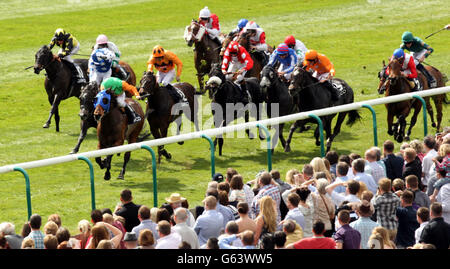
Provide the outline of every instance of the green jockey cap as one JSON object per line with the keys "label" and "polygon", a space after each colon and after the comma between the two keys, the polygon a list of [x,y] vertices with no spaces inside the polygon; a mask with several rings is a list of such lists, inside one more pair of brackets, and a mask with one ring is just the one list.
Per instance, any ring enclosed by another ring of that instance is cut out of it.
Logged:
{"label": "green jockey cap", "polygon": [[103,89],[107,90],[110,89],[114,94],[118,95],[122,94],[123,91],[122,86],[122,80],[118,78],[114,77],[111,77],[103,81],[101,85]]}
{"label": "green jockey cap", "polygon": [[411,32],[407,31],[403,33],[402,38],[403,43],[413,42],[414,40],[413,34]]}

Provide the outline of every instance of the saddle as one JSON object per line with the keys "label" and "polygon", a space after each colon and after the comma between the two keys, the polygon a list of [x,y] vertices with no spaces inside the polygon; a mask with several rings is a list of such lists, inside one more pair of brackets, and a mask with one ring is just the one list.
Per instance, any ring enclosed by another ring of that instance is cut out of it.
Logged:
{"label": "saddle", "polygon": [[417,78],[415,78],[411,80],[409,78],[408,81],[410,88],[411,92],[419,91],[423,90],[423,86]]}

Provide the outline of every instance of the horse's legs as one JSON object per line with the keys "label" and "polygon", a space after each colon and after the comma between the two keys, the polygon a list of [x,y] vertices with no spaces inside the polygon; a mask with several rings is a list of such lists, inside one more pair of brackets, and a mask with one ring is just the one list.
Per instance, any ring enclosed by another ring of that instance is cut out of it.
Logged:
{"label": "horse's legs", "polygon": [[[253,134],[250,130],[251,129],[246,129],[246,131],[245,131],[247,135],[249,138],[250,139],[254,139],[254,135]],[[245,111],[244,118],[246,123],[249,122],[249,111]]]}
{"label": "horse's legs", "polygon": [[388,131],[387,131],[390,136],[394,135],[394,131],[393,126],[394,115],[393,113],[389,111],[389,110],[388,108],[387,119],[387,125],[388,125],[387,127]]}
{"label": "horse's legs", "polygon": [[54,116],[55,122],[55,126],[56,132],[59,132],[59,126],[60,120],[59,109],[57,105]]}
{"label": "horse's legs", "polygon": [[203,94],[204,92],[203,77],[201,74],[197,74],[197,77],[199,85],[200,93]]}
{"label": "horse's legs", "polygon": [[317,145],[315,146],[320,146],[320,140],[319,138],[320,134],[319,130],[319,126],[318,124],[314,132],[314,136],[316,140],[315,144]]}
{"label": "horse's legs", "polygon": [[425,97],[424,99],[426,103],[426,108],[429,115],[432,123],[432,127],[436,127],[436,124],[434,120],[433,109],[433,108],[430,101],[430,97]]}
{"label": "horse's legs", "polygon": [[[334,139],[340,132],[342,124],[348,112],[342,112],[338,114],[338,116],[335,127],[334,127],[332,135],[327,139],[327,153],[331,148],[332,141],[334,140]],[[331,126],[330,127],[331,129]]]}
{"label": "horse's legs", "polygon": [[104,166],[103,160],[102,162],[101,157],[96,157],[95,160],[97,164],[98,164],[101,169],[102,169],[106,168]]}
{"label": "horse's legs", "polygon": [[104,176],[104,180],[110,180],[111,176],[110,171],[111,167],[111,163],[112,157],[114,155],[108,155],[105,160],[105,162],[106,166],[105,164],[106,171]]}
{"label": "horse's legs", "polygon": [[124,161],[122,169],[118,177],[116,178],[120,179],[124,179],[125,169],[126,171],[126,166],[130,159],[131,153],[132,152],[126,152],[124,156]]}
{"label": "horse's legs", "polygon": [[[182,125],[182,118],[181,116],[177,118],[176,117],[175,122],[177,126],[177,135],[181,134],[180,133],[180,132]],[[183,145],[184,143],[184,141],[182,141],[178,142],[179,145]]]}
{"label": "horse's legs", "polygon": [[81,124],[81,129],[80,134],[78,138],[78,141],[76,145],[72,151],[71,150],[70,154],[74,154],[78,152],[81,144],[84,139],[86,136],[88,128],[88,123],[86,121],[82,121]]}
{"label": "horse's legs", "polygon": [[[164,146],[160,146],[161,148],[161,150],[158,146],[158,151],[167,159],[171,159],[172,157],[170,153],[165,149],[164,150]],[[168,127],[168,123],[167,125],[160,128],[161,136],[162,137],[167,137]]]}
{"label": "horse's legs", "polygon": [[273,152],[275,148],[276,144],[277,141],[275,140],[276,138],[280,138],[279,139],[283,148],[283,150],[286,146],[286,140],[285,140],[283,135],[284,123],[282,123],[276,126],[275,125],[276,131],[274,138],[275,138],[273,142],[272,151]]}
{"label": "horse's legs", "polygon": [[[405,136],[405,140],[409,141],[410,139],[411,131],[415,124],[416,124],[418,115],[420,113],[421,107],[421,103],[418,103],[418,105],[414,107],[414,113],[411,119],[410,125],[407,132],[407,135]],[[405,120],[405,126],[406,124],[406,118]]]}
{"label": "horse's legs", "polygon": [[300,125],[300,121],[295,121],[291,126],[287,141],[286,142],[284,149],[285,152],[291,152],[290,144],[292,139],[293,134],[295,131]]}
{"label": "horse's legs", "polygon": [[[43,126],[43,128],[49,128],[51,121],[52,116],[54,115],[58,108],[59,104],[61,100],[60,96],[57,93],[54,97],[52,103],[51,101],[52,106],[50,111],[49,116],[46,122]],[[58,123],[59,125],[59,121],[58,119]],[[58,129],[57,131],[59,131]]]}
{"label": "horse's legs", "polygon": [[[326,135],[326,140],[329,141],[329,146],[327,142],[327,153],[331,147],[331,143],[330,139],[332,135],[331,126],[332,122],[332,118],[333,117],[329,116],[325,118],[325,125],[324,127]],[[319,144],[320,146],[320,142],[319,140]],[[319,134],[320,136],[320,133]]]}
{"label": "horse's legs", "polygon": [[436,131],[437,133],[441,131],[441,127],[442,115],[442,104],[445,97],[445,95],[440,95],[436,96],[433,96],[433,100],[436,108],[436,118],[437,122]]}

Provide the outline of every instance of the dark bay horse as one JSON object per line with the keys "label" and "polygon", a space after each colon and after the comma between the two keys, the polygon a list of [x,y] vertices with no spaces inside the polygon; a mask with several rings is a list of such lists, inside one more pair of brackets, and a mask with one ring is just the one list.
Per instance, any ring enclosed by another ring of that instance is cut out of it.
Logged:
{"label": "dark bay horse", "polygon": [[194,54],[194,59],[195,67],[197,71],[197,77],[200,89],[200,93],[204,94],[204,76],[210,72],[211,64],[220,62],[220,58],[219,56],[221,47],[216,43],[212,40],[206,32],[206,28],[199,23],[195,20],[192,20],[190,24],[185,28],[184,38],[190,48],[195,43]]}
{"label": "dark bay horse", "polygon": [[[44,128],[49,128],[52,116],[55,116],[56,131],[59,132],[59,125],[60,119],[58,107],[61,101],[74,96],[78,98],[80,94],[81,85],[72,82],[72,73],[71,68],[67,65],[71,64],[61,60],[56,60],[52,52],[48,46],[44,45],[36,52],[35,57],[34,72],[38,74],[45,69],[46,73],[46,77],[44,83],[51,109],[47,120],[43,127]],[[80,66],[83,71],[84,76],[87,82],[88,80],[87,72],[88,68],[88,59],[74,59],[74,62]]]}
{"label": "dark bay horse", "polygon": [[[388,134],[393,135],[395,140],[400,143],[404,138],[408,141],[412,129],[416,123],[418,115],[423,105],[417,100],[413,99],[394,103],[386,104],[387,112]],[[385,92],[385,97],[410,92],[411,90],[408,79],[401,74],[401,65],[396,59],[392,59],[389,63],[379,74],[380,82],[379,89],[379,93]],[[412,107],[414,111],[407,134],[405,137],[406,119],[410,112]],[[424,75],[420,73],[418,78],[424,89],[427,88],[426,79]],[[389,76],[385,77],[385,72],[386,68],[389,68]],[[393,123],[395,116],[397,119],[396,123]],[[384,79],[383,85],[380,83]],[[428,102],[427,109],[429,106]]]}
{"label": "dark bay horse", "polygon": [[[435,127],[437,133],[441,131],[442,127],[441,128],[442,114],[442,105],[445,100],[445,94],[437,95],[431,96],[435,105],[436,111],[436,118],[437,124],[435,121],[434,115],[433,108],[430,101],[430,97],[423,97],[427,105],[427,111],[430,117],[432,123],[432,127]],[[436,79],[437,84],[436,88],[445,87],[446,80],[445,77],[439,70],[432,66],[427,65],[423,67]],[[388,76],[386,73],[387,66],[383,59],[383,66],[381,70],[378,74],[379,82],[378,90],[379,94],[383,94],[386,90],[385,85]],[[433,89],[428,86],[428,80],[425,80],[423,90]],[[422,73],[418,70],[416,71],[420,74]]]}
{"label": "dark bay horse", "polygon": [[[117,146],[123,145],[125,140],[127,140],[129,145],[136,142],[144,124],[144,113],[139,103],[131,98],[125,98],[125,102],[131,106],[137,114],[141,116],[142,120],[133,124],[128,124],[128,120],[126,114],[122,112],[115,97],[107,91],[102,91],[97,96],[96,104],[94,114],[94,118],[98,121],[97,134],[99,142],[98,145],[98,149],[102,149]],[[112,155],[108,155],[103,161],[100,156],[95,158],[101,169],[107,168],[103,179],[108,180],[111,178],[110,172]],[[126,152],[124,156],[124,161],[122,169],[117,179],[123,179],[128,161],[130,160],[131,152]],[[107,94],[109,94],[110,98],[109,100]],[[105,107],[110,106],[106,110]]]}
{"label": "dark bay horse", "polygon": [[[267,115],[269,118],[273,117],[277,117],[284,116],[290,114],[294,112],[294,106],[293,99],[289,92],[288,87],[279,77],[276,70],[270,65],[266,65],[263,69],[261,73],[261,80],[260,85],[262,92],[265,97]],[[286,142],[283,136],[284,123],[282,123],[275,127],[276,132],[274,136],[272,150],[274,150],[277,142],[278,142],[276,138],[279,138],[283,148],[284,149],[286,145]],[[278,111],[272,111],[272,104],[277,105]]]}
{"label": "dark bay horse", "polygon": [[[336,102],[331,99],[331,94],[328,89],[307,71],[297,64],[294,71],[289,89],[295,100],[300,112],[308,111],[346,104],[353,103],[354,101],[354,94],[352,89],[344,80],[337,78],[332,78],[332,83],[337,85],[339,89],[339,98]],[[332,124],[332,119],[337,115],[335,114],[320,117],[323,123],[323,127],[326,133],[327,145],[327,152],[331,149],[332,142],[339,133],[343,122],[348,113],[349,117],[346,123],[349,127],[362,117],[356,109],[351,111],[343,112],[339,113],[333,132],[331,132]],[[296,128],[300,127],[307,122],[316,122],[312,119],[296,121],[291,127],[290,132],[286,144],[285,151],[290,152],[290,143],[294,132]],[[317,127],[315,131],[316,145],[320,145],[319,136],[319,128]]]}
{"label": "dark bay horse", "polygon": [[[175,103],[174,100],[169,93],[167,87],[160,87],[153,72],[144,72],[143,76],[140,81],[139,93],[143,96],[147,96],[146,118],[150,126],[150,131],[155,139],[167,137],[168,129],[171,122],[175,121],[177,124],[177,134],[179,134],[182,121],[181,114],[185,114],[188,119],[194,123],[196,131],[199,131],[197,116],[198,109],[196,106],[197,102],[195,102],[195,89],[190,83],[176,83],[172,85],[182,91],[189,103],[189,111],[181,107],[180,103]],[[171,154],[164,149],[164,146],[158,146],[158,164],[161,160],[161,155],[165,156],[167,159],[171,159]],[[178,144],[183,144],[182,142]]]}
{"label": "dark bay horse", "polygon": [[[264,100],[260,90],[259,81],[255,78],[245,78],[246,88],[250,92],[252,103],[242,103],[240,90],[236,84],[230,81],[226,80],[225,75],[222,73],[220,64],[213,64],[209,76],[210,78],[207,83],[206,87],[209,92],[209,97],[212,101],[211,106],[214,119],[214,124],[216,128],[221,127],[225,127],[229,123],[240,117],[244,116],[245,122],[249,122],[249,115],[252,111],[256,119],[260,120],[260,104],[262,104]],[[216,136],[214,143],[215,145],[219,144],[219,155],[222,155],[222,149],[224,141],[222,136]],[[247,128],[246,133],[249,138],[253,139],[253,135]],[[264,139],[260,134],[260,139]]]}
{"label": "dark bay horse", "polygon": [[[119,61],[119,65],[123,67],[127,73],[127,78],[124,80],[129,84],[135,86],[136,86],[136,82],[137,82],[135,73],[134,71],[128,63],[121,60]],[[112,76],[121,78],[123,81],[124,79],[120,77],[117,73],[117,70],[113,69],[112,72]],[[131,97],[127,91],[126,93],[127,97]]]}

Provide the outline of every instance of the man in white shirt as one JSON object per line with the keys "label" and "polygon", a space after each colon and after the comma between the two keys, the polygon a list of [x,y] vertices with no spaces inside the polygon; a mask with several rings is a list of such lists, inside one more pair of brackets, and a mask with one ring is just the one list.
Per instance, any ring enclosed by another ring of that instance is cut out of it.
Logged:
{"label": "man in white shirt", "polygon": [[178,248],[182,241],[181,237],[176,231],[172,232],[170,223],[165,220],[161,220],[163,221],[158,222],[158,231],[160,239],[157,240],[157,243],[155,249],[178,249]]}
{"label": "man in white shirt", "polygon": [[300,225],[302,229],[305,229],[305,222],[304,217],[298,206],[300,202],[300,196],[296,193],[290,193],[288,196],[287,203],[286,205],[289,210],[286,216],[285,216],[284,220],[289,220],[289,219],[293,220],[298,224]]}
{"label": "man in white shirt", "polygon": [[[356,196],[359,191],[360,187],[360,185],[358,181],[354,180],[350,180],[346,182],[340,181],[338,182],[336,181],[325,188],[327,192],[331,197],[332,200],[338,208],[341,204],[343,203],[341,202],[347,201],[351,203],[356,202],[361,202],[361,200]],[[336,192],[334,189],[339,186],[343,186],[346,187],[345,194],[341,194]]]}
{"label": "man in white shirt", "polygon": [[417,220],[420,225],[418,229],[415,230],[415,236],[416,244],[419,243],[423,228],[429,223],[430,216],[430,212],[428,208],[426,207],[420,207],[417,211]]}
{"label": "man in white shirt", "polygon": [[365,153],[365,158],[366,162],[365,169],[365,173],[372,175],[373,179],[374,179],[376,184],[378,184],[379,179],[380,179],[386,176],[385,170],[383,168],[377,161],[377,155],[375,151],[371,149],[368,149]]}
{"label": "man in white shirt", "polygon": [[449,223],[450,225],[450,184],[444,184],[439,191],[437,198],[437,201],[441,203],[442,207],[442,216],[445,222]]}
{"label": "man in white shirt", "polygon": [[359,181],[361,181],[365,183],[369,191],[370,191],[374,194],[376,194],[378,188],[377,184],[372,176],[368,174],[364,173],[365,164],[365,160],[361,158],[357,159],[352,162],[352,166],[353,174],[355,175],[354,180]]}
{"label": "man in white shirt", "polygon": [[428,185],[429,178],[430,179],[433,175],[434,171],[434,169],[432,169],[434,163],[432,159],[435,158],[438,154],[434,148],[436,143],[435,138],[432,136],[426,136],[423,141],[426,154],[425,155],[422,162],[422,184],[426,186]]}
{"label": "man in white shirt", "polygon": [[180,207],[174,210],[174,220],[176,224],[173,228],[173,230],[177,232],[181,237],[181,240],[186,242],[189,243],[192,249],[198,249],[200,248],[197,234],[196,233],[193,228],[192,228],[187,225],[188,215],[188,211],[186,208]]}

